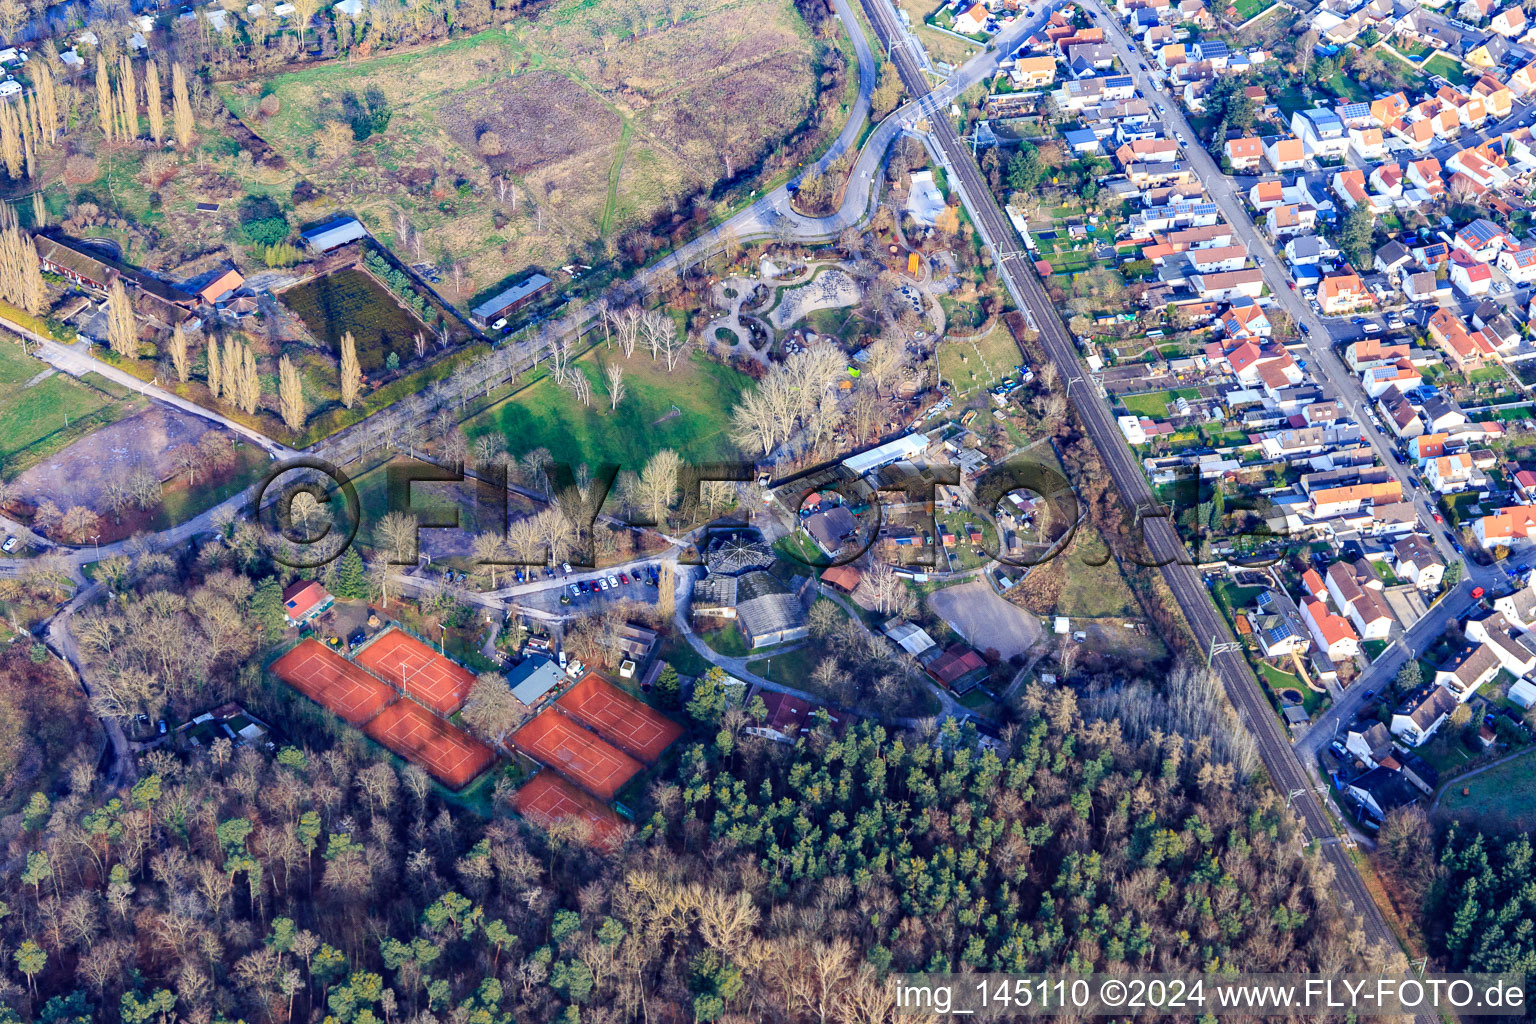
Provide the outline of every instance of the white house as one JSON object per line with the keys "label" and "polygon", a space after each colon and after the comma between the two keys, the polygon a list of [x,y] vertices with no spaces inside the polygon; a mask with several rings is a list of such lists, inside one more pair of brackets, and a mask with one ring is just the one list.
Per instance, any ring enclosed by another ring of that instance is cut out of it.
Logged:
{"label": "white house", "polygon": [[1393,714],[1389,728],[1393,735],[1411,747],[1418,747],[1428,740],[1457,706],[1456,698],[1441,686],[1428,686],[1417,691]]}
{"label": "white house", "polygon": [[1393,571],[1399,578],[1408,580],[1421,590],[1430,591],[1438,587],[1443,579],[1445,564],[1425,537],[1417,533],[1396,542],[1393,547]]}

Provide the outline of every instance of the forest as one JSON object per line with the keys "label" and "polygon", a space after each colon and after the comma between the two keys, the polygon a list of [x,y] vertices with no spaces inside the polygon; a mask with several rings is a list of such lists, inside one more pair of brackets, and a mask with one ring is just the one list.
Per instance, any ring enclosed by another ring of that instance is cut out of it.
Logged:
{"label": "forest", "polygon": [[140,756],[138,781],[117,794],[96,791],[90,772],[73,773],[57,793],[37,792],[0,825],[9,862],[0,927],[6,953],[0,999],[26,1020],[392,1022],[881,1021],[890,1013],[886,971],[1073,968],[1326,970],[1391,956],[1366,948],[1330,897],[1326,866],[1299,844],[1281,799],[1245,783],[1208,738],[1150,729],[1133,741],[1114,723],[1085,715],[1070,690],[1029,692],[1026,721],[993,746],[952,726],[926,737],[859,722],[838,736],[825,721],[792,748],[744,732],[758,709],[733,706],[708,686],[687,703],[692,739],[653,783],[625,844],[610,852],[591,849],[572,832],[536,833],[507,814],[500,790],[488,815],[457,803],[414,767],[400,767],[354,739],[317,750],[287,744],[274,755],[220,741],[185,758],[161,749]]}
{"label": "forest", "polygon": [[1432,929],[1431,937],[1452,968],[1478,972],[1522,972],[1528,979],[1536,976],[1536,885],[1532,884],[1533,857],[1530,836],[1521,835],[1500,839],[1457,825],[1447,830],[1439,859],[1440,875],[1426,902],[1424,919]]}

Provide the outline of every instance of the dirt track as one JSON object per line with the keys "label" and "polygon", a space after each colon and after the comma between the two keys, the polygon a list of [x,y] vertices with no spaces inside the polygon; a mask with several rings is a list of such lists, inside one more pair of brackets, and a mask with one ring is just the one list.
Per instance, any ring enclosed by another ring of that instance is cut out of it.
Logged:
{"label": "dirt track", "polygon": [[26,470],[17,479],[24,500],[31,504],[49,498],[62,509],[77,504],[99,509],[105,486],[113,480],[126,477],[135,467],[146,463],[160,480],[170,476],[175,470],[169,452],[182,443],[195,443],[209,428],[205,421],[176,409],[155,404],[148,409],[88,435],[47,460]]}
{"label": "dirt track", "polygon": [[1043,631],[1037,619],[995,594],[986,582],[976,581],[945,588],[932,594],[928,600],[930,607],[978,650],[995,649],[1004,660],[1024,651],[1043,638]]}

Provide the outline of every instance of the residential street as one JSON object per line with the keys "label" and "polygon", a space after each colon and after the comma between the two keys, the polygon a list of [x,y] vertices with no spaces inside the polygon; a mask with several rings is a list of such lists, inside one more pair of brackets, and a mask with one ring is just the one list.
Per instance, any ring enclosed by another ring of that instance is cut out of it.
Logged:
{"label": "residential street", "polygon": [[[1311,774],[1299,764],[1258,682],[1237,647],[1232,631],[1213,603],[1168,519],[1149,515],[1142,519],[1143,534],[1151,554],[1162,562],[1163,576],[1199,644],[1231,644],[1207,656],[1237,715],[1239,726],[1251,732],[1272,784],[1287,797],[1307,836],[1320,844],[1321,853],[1334,871],[1334,888],[1344,908],[1360,915],[1365,938],[1385,949],[1396,949],[1398,942],[1336,832],[1334,821],[1316,794]],[[1005,286],[1039,329],[1041,345],[1069,382],[1085,383],[1077,345],[1070,337],[965,143],[960,139],[947,118],[935,118],[931,138],[980,235],[996,256]],[[1144,511],[1158,507],[1139,462],[1129,450],[1106,404],[1091,387],[1068,388],[1069,397],[1098,449],[1115,484],[1127,505]],[[888,0],[862,0],[876,30],[885,38],[895,38],[901,30]],[[896,63],[909,90],[921,97],[928,89],[920,66],[902,49],[896,49]],[[1433,1024],[1428,1015],[1420,1016],[1424,1024]],[[1134,57],[1122,50],[1122,60]],[[1233,218],[1235,227],[1246,218]]]}
{"label": "residential street", "polygon": [[[1173,98],[1157,89],[1149,72],[1141,70],[1144,60],[1113,11],[1096,0],[1087,1],[1102,12],[1097,21],[1145,96],[1153,100],[1175,133],[1184,136],[1184,154],[1239,240],[1259,262],[1273,301],[1299,326],[1306,325],[1308,332],[1301,335],[1315,378],[1334,391],[1358,423],[1382,463],[1402,485],[1405,496],[1411,497],[1422,527],[1431,537],[1447,565],[1463,557],[1453,547],[1449,530],[1433,521],[1433,502],[1428,491],[1415,486],[1405,466],[1395,457],[1395,445],[1377,428],[1369,412],[1369,400],[1331,344],[1329,321],[1320,316],[1293,290],[1281,260],[1257,228],[1234,185],[1199,142],[1199,138]],[[1467,559],[1466,578],[1490,588],[1504,584],[1504,576],[1497,568],[1481,566]]]}
{"label": "residential street", "polygon": [[1442,634],[1448,625],[1466,615],[1478,602],[1470,596],[1475,583],[1464,579],[1458,586],[1443,597],[1410,629],[1396,639],[1359,678],[1339,695],[1329,709],[1320,716],[1292,744],[1300,763],[1315,770],[1317,756],[1342,729],[1354,720],[1356,714],[1369,699],[1366,694],[1380,695],[1388,692],[1399,669],[1411,658],[1416,658]]}

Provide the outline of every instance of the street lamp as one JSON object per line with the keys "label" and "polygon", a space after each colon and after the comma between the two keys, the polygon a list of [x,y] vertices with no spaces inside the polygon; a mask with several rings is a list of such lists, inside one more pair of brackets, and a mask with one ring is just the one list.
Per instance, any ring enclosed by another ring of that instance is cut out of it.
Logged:
{"label": "street lamp", "polygon": [[91,536],[95,544],[96,557],[99,562],[100,557],[99,548],[99,533]]}

